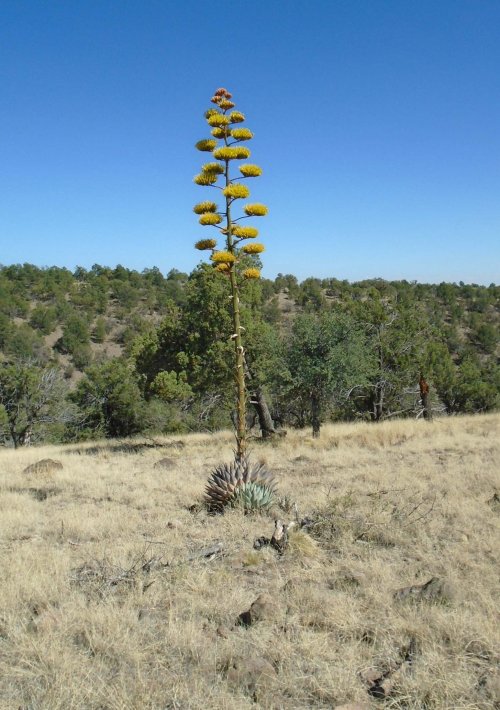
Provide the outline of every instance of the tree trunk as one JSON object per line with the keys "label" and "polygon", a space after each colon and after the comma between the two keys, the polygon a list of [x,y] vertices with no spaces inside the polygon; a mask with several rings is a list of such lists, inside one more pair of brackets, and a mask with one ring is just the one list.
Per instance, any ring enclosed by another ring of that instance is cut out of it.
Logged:
{"label": "tree trunk", "polygon": [[383,416],[384,406],[384,388],[383,384],[377,384],[375,387],[375,391],[373,405],[373,420],[378,421],[382,420]]}
{"label": "tree trunk", "polygon": [[380,340],[381,336],[381,331],[379,330],[378,336],[379,340],[377,349],[378,353],[378,359],[379,375],[380,379],[375,386],[373,409],[373,421],[381,421],[383,417],[384,399],[384,385],[383,380],[384,374],[384,359],[382,347]]}
{"label": "tree trunk", "polygon": [[419,380],[420,393],[422,408],[423,406],[423,417],[428,420],[432,419],[432,413],[429,399],[430,399],[429,395],[430,389],[428,384],[422,374]]}
{"label": "tree trunk", "polygon": [[311,394],[311,412],[312,430],[312,434],[313,438],[318,438],[320,435],[320,429],[321,425],[320,416],[320,400],[317,394]]}
{"label": "tree trunk", "polygon": [[259,421],[259,425],[261,430],[262,438],[268,438],[277,433],[262,389],[259,385],[255,391],[252,398],[252,403],[256,410]]}
{"label": "tree trunk", "polygon": [[19,448],[20,444],[20,438],[19,438],[15,428],[15,425],[12,425],[8,428],[10,428],[11,438],[13,442],[14,446],[15,449]]}
{"label": "tree trunk", "polygon": [[[264,393],[260,385],[257,385],[251,396],[250,401],[254,407],[258,417],[262,438],[268,438],[277,433],[267,403]],[[255,376],[250,367],[245,356],[244,360],[245,370],[245,378],[250,382],[255,381]]]}

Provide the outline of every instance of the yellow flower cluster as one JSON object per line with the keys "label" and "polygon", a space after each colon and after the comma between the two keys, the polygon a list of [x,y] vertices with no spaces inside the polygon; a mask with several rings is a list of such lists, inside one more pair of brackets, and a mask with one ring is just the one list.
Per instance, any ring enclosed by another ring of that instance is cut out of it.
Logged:
{"label": "yellow flower cluster", "polygon": [[219,264],[219,263],[230,264],[235,263],[236,259],[235,255],[228,251],[219,251],[212,254],[211,259],[213,262]]}
{"label": "yellow flower cluster", "polygon": [[236,151],[236,155],[237,159],[245,159],[249,158],[251,153],[249,149],[243,146],[239,146],[241,147],[234,148],[232,149]]}
{"label": "yellow flower cluster", "polygon": [[248,188],[244,185],[238,183],[234,183],[229,185],[223,189],[223,194],[227,197],[235,199],[245,198],[249,196],[250,192]]}
{"label": "yellow flower cluster", "polygon": [[207,250],[215,248],[216,244],[216,240],[214,239],[205,239],[203,240],[199,240],[199,241],[195,243],[195,248],[199,250]]}
{"label": "yellow flower cluster", "polygon": [[256,177],[262,175],[262,170],[259,166],[252,164],[243,164],[238,167],[243,176],[248,177]]}
{"label": "yellow flower cluster", "polygon": [[268,209],[265,205],[258,203],[254,203],[252,204],[248,204],[244,206],[243,210],[247,216],[264,216],[268,214]]}
{"label": "yellow flower cluster", "polygon": [[217,212],[217,206],[215,202],[209,201],[205,201],[196,204],[193,208],[193,211],[197,214],[203,214],[209,212]]}
{"label": "yellow flower cluster", "polygon": [[259,269],[255,268],[248,268],[243,271],[243,277],[247,279],[256,279],[260,278],[260,273]]}
{"label": "yellow flower cluster", "polygon": [[229,124],[231,119],[227,116],[216,112],[208,117],[207,120],[208,124],[213,127],[221,127]]}
{"label": "yellow flower cluster", "polygon": [[237,128],[231,130],[231,136],[236,140],[241,141],[245,140],[249,140],[253,138],[253,133],[247,128]]}
{"label": "yellow flower cluster", "polygon": [[210,152],[215,149],[217,145],[217,141],[212,139],[204,139],[199,141],[195,144],[195,148],[201,151]]}
{"label": "yellow flower cluster", "polygon": [[251,243],[242,247],[242,251],[247,254],[257,254],[262,253],[265,249],[264,245],[259,243]]}
{"label": "yellow flower cluster", "polygon": [[202,172],[205,173],[224,174],[224,165],[218,162],[213,162],[202,165]]}
{"label": "yellow flower cluster", "polygon": [[224,110],[231,109],[229,108],[234,108],[235,104],[231,101],[227,99],[223,99],[218,102],[219,107]]}
{"label": "yellow flower cluster", "polygon": [[[212,138],[201,140],[195,144],[198,150],[212,153],[213,158],[202,166],[201,171],[194,179],[195,184],[209,186],[217,183],[218,177],[226,173],[228,161],[235,160],[244,162],[238,168],[243,179],[262,175],[262,169],[258,166],[247,162],[252,152],[240,142],[251,140],[253,136],[252,131],[245,127],[231,127],[245,121],[245,115],[239,111],[235,110],[231,95],[226,89],[217,89],[211,99],[215,107],[208,109],[205,114]],[[195,249],[211,251],[210,258],[215,270],[229,276],[239,261],[238,254],[242,255],[257,256],[265,250],[264,244],[254,242],[242,244],[242,240],[252,240],[258,236],[258,229],[250,226],[239,226],[238,222],[224,226],[225,212],[219,212],[216,202],[207,200],[194,205],[193,210],[199,217],[200,225],[216,226],[221,233],[223,241],[229,241],[221,250],[217,250],[217,239],[202,239],[195,243]],[[230,182],[221,189],[228,202],[238,199],[248,198],[250,191],[245,184],[230,181],[223,178],[223,182]],[[244,216],[265,216],[268,212],[268,208],[259,202],[244,205]],[[261,274],[259,268],[252,267],[242,270],[242,276],[246,279],[259,279]]]}
{"label": "yellow flower cluster", "polygon": [[204,226],[213,225],[217,225],[222,221],[222,217],[218,214],[209,212],[201,215],[199,219],[199,223]]}
{"label": "yellow flower cluster", "polygon": [[240,239],[249,239],[254,238],[258,236],[258,229],[249,226],[245,227],[236,226],[232,228],[232,234]]}
{"label": "yellow flower cluster", "polygon": [[194,177],[194,182],[199,185],[205,186],[212,185],[217,181],[218,176],[214,173],[200,173]]}
{"label": "yellow flower cluster", "polygon": [[240,147],[227,147],[223,146],[213,150],[213,155],[215,159],[220,160],[247,159],[250,155],[250,150],[242,146]]}
{"label": "yellow flower cluster", "polygon": [[229,137],[231,134],[231,130],[225,127],[214,127],[216,128],[212,128],[211,133],[215,138],[222,139],[225,137]]}
{"label": "yellow flower cluster", "polygon": [[246,119],[245,118],[244,114],[238,111],[234,111],[229,114],[229,119],[231,123],[237,123],[242,122]]}

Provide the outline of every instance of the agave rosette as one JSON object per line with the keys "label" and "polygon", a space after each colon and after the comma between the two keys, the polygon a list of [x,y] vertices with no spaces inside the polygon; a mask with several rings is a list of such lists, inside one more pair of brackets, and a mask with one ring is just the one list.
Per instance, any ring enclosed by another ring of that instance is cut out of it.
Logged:
{"label": "agave rosette", "polygon": [[267,508],[273,503],[276,487],[276,483],[273,474],[261,463],[251,464],[247,456],[228,464],[221,464],[211,473],[206,486],[206,502],[210,508],[221,509],[227,506],[240,506],[248,510]]}

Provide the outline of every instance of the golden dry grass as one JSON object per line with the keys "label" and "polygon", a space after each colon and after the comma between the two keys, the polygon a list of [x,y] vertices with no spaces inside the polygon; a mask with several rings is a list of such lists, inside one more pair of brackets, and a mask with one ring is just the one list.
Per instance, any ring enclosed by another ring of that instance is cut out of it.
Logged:
{"label": "golden dry grass", "polygon": [[[214,465],[231,458],[233,441],[229,434],[183,436],[184,448],[172,446],[176,439],[159,439],[160,447],[141,447],[141,442],[112,442],[63,447],[48,447],[0,452],[0,708],[25,710],[86,708],[96,710],[157,709],[329,708],[356,701],[364,707],[486,709],[500,708],[498,665],[499,506],[492,498],[500,486],[499,415],[425,421],[397,421],[374,425],[325,425],[320,440],[312,440],[307,432],[290,432],[286,439],[271,445],[254,444],[252,454],[276,472],[283,506],[295,500],[301,517],[311,517],[317,525],[292,534],[288,551],[280,558],[272,548],[252,549],[255,538],[272,533],[274,516],[289,520],[293,515],[277,508],[263,516],[231,511],[220,517],[189,508],[202,498],[206,478]],[[398,677],[387,700],[370,697],[363,676],[371,670],[382,673],[401,660],[410,642],[413,646],[412,665]],[[408,601],[393,599],[395,589],[428,581],[432,576],[445,580],[444,594],[437,600]],[[234,623],[260,593],[268,593],[277,601],[272,617],[245,628]],[[63,469],[51,473],[25,474],[24,467],[47,456],[62,461]],[[222,540],[225,553],[212,559],[190,558],[198,551]],[[240,670],[258,658],[272,665],[260,676]],[[170,468],[153,468],[156,461],[167,456],[173,460]]]}

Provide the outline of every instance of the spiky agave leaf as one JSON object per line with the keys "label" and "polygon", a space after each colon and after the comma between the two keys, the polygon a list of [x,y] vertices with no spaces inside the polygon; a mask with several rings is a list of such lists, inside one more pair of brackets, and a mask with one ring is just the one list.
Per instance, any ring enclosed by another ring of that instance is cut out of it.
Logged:
{"label": "spiky agave leaf", "polygon": [[247,511],[256,510],[262,510],[271,506],[274,501],[274,493],[268,486],[252,482],[248,482],[241,485],[236,488],[235,494],[229,504],[234,507],[240,507]]}
{"label": "spiky agave leaf", "polygon": [[252,464],[247,457],[240,460],[236,460],[229,464],[221,464],[211,473],[206,486],[206,500],[208,507],[220,509],[229,504],[238,504],[239,496],[243,496],[239,502],[244,505],[245,501],[262,502],[261,506],[257,504],[249,506],[255,509],[259,507],[267,507],[272,501],[276,486],[273,475],[262,463]]}

